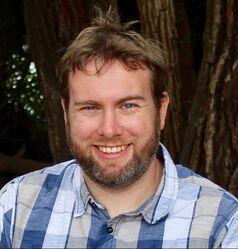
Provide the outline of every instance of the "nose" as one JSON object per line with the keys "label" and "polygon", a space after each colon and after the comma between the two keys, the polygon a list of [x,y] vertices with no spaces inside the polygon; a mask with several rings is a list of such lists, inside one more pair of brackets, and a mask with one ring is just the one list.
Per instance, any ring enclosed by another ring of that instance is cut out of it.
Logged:
{"label": "nose", "polygon": [[98,130],[99,135],[104,137],[107,138],[112,138],[116,136],[120,136],[122,133],[122,127],[119,122],[119,118],[116,113],[115,110],[105,110],[102,114],[102,118]]}

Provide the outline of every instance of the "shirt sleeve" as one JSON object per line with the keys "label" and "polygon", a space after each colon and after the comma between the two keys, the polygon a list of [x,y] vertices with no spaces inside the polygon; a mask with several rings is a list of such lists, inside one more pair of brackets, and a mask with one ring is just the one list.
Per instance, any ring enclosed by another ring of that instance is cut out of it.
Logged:
{"label": "shirt sleeve", "polygon": [[220,248],[238,248],[238,210],[226,226],[226,234],[224,238],[221,243]]}
{"label": "shirt sleeve", "polygon": [[3,187],[0,192],[0,248],[12,248],[12,243],[13,227],[15,211],[16,201],[17,189],[17,185],[18,179],[16,178]]}

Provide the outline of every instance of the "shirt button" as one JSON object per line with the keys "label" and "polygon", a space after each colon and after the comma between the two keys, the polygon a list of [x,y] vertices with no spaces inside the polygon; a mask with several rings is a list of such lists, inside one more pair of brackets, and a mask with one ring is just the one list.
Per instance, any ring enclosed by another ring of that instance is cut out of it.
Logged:
{"label": "shirt button", "polygon": [[107,226],[107,231],[108,233],[112,233],[113,232],[113,228],[109,226],[108,228]]}
{"label": "shirt button", "polygon": [[92,205],[94,208],[97,207],[95,203],[93,202],[92,201]]}

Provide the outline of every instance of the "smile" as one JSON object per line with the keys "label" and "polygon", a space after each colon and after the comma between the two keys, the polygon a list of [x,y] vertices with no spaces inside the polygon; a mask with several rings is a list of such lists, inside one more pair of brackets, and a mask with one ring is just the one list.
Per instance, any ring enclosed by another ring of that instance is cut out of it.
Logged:
{"label": "smile", "polygon": [[103,152],[108,154],[112,154],[120,152],[125,150],[125,148],[129,145],[123,145],[119,146],[97,146],[99,150]]}

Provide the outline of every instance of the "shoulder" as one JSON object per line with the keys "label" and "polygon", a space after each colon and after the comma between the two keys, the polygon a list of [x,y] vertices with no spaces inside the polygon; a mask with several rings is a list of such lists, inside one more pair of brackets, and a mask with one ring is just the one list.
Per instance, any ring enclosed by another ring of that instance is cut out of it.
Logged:
{"label": "shoulder", "polygon": [[21,175],[20,185],[29,184],[37,185],[41,186],[43,184],[52,182],[52,183],[56,184],[57,182],[56,180],[62,179],[64,177],[69,177],[74,174],[75,170],[79,169],[78,168],[78,163],[74,160],[69,160],[71,161],[67,161],[51,166],[32,172],[29,173],[22,176]]}
{"label": "shoulder", "polygon": [[[211,234],[212,234],[210,243],[214,243],[218,238],[222,240],[228,231],[230,233],[231,228],[229,228],[232,223],[234,227],[234,219],[236,223],[236,229],[238,229],[237,217],[238,211],[238,202],[237,198],[227,191],[221,187],[209,180],[197,174],[190,169],[182,166],[183,165],[176,165],[178,180],[179,187],[178,188],[178,199],[182,202],[194,202],[194,220],[198,220],[203,224],[206,224],[206,230],[210,225]],[[199,220],[204,219],[203,223]]]}
{"label": "shoulder", "polygon": [[25,178],[29,178],[41,175],[47,176],[45,175],[60,175],[66,171],[73,170],[74,170],[75,167],[78,166],[76,160],[71,160],[63,162],[50,166],[46,167],[42,169],[28,173],[20,177]]}
{"label": "shoulder", "polygon": [[238,202],[237,198],[227,191],[218,185],[209,180],[208,179],[197,174],[190,169],[182,166],[183,165],[176,165],[179,186],[178,189],[178,198],[181,200],[188,199],[196,201],[198,209],[205,209],[201,212],[204,214],[207,212],[219,219],[219,225],[228,221],[238,210]]}
{"label": "shoulder", "polygon": [[198,193],[198,198],[207,198],[214,198],[212,199],[218,198],[222,201],[225,202],[229,202],[234,203],[234,204],[238,209],[238,202],[237,198],[230,193],[229,192],[213,182],[206,178],[201,176],[190,169],[181,165],[176,165],[177,175],[178,176],[179,188],[180,192],[183,188],[185,188],[189,191],[193,191],[196,189],[198,190],[197,195]]}
{"label": "shoulder", "polygon": [[[73,194],[73,181],[75,173],[80,177],[80,172],[79,167],[75,160],[65,162],[23,175],[14,179],[4,186],[0,192],[0,248],[12,248],[13,231],[15,226],[19,228],[30,214],[37,202],[37,207],[47,206],[49,208],[53,208],[54,201],[62,189],[70,189]],[[51,202],[53,206],[50,206]],[[70,191],[68,191],[70,196]]]}
{"label": "shoulder", "polygon": [[[24,192],[24,196],[30,195],[34,192],[39,192],[43,185],[47,188],[59,188],[62,182],[62,179],[68,178],[69,180],[74,174],[76,169],[80,168],[74,159],[69,161],[63,162],[55,165],[44,168],[43,169],[28,173],[24,175],[17,177],[8,183],[1,189],[0,194],[0,208],[5,212],[9,210],[15,206],[16,198],[21,194],[18,192]],[[65,185],[68,181],[67,180],[63,182]]]}

